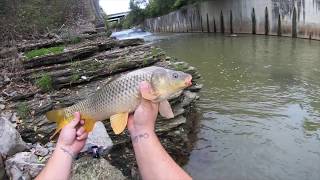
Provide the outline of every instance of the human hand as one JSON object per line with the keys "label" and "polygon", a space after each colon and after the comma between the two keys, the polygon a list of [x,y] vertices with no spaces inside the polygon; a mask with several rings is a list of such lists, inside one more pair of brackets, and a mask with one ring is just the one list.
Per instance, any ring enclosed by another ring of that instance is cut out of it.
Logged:
{"label": "human hand", "polygon": [[[75,155],[79,153],[84,146],[88,136],[88,134],[85,130],[83,126],[84,125],[84,121],[82,120],[80,120],[80,114],[81,113],[78,112],[74,113],[75,119],[73,120],[62,129],[58,139],[57,145],[67,149],[73,153]],[[80,123],[80,127],[78,126]]]}
{"label": "human hand", "polygon": [[[128,129],[131,135],[136,135],[142,132],[142,133],[149,132],[154,132],[156,118],[157,118],[159,106],[159,103],[155,103],[150,101],[143,98],[141,98],[141,102],[137,109],[135,110],[134,114],[129,116],[128,123]],[[147,82],[142,82],[139,87],[141,93],[147,93],[151,91],[152,90],[150,84]]]}

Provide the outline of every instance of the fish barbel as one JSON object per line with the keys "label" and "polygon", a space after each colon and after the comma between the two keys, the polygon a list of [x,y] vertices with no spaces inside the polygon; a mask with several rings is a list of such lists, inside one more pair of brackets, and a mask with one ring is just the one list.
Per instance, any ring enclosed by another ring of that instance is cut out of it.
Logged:
{"label": "fish barbel", "polygon": [[[53,110],[46,113],[46,118],[57,123],[57,129],[53,136],[57,133],[74,118],[73,113],[76,112],[80,112],[82,118],[85,122],[84,127],[87,132],[93,131],[92,130],[96,121],[101,121],[110,118],[111,126],[115,134],[119,134],[125,129],[129,113],[133,112],[137,107],[140,104],[141,98],[145,98],[154,102],[160,102],[159,109],[160,114],[166,118],[173,118],[173,112],[167,99],[172,95],[191,85],[192,76],[184,72],[171,70],[162,67],[152,66],[130,72],[110,82],[93,94],[84,100],[69,107],[63,109]],[[139,90],[139,84],[144,81],[149,83],[152,89],[151,94],[141,94]]]}

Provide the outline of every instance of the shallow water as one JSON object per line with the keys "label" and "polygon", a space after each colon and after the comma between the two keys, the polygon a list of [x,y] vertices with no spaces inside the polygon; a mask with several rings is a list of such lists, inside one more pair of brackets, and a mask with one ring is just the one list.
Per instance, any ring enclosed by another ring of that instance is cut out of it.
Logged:
{"label": "shallow water", "polygon": [[197,68],[202,76],[201,82],[205,85],[200,93],[201,98],[197,104],[201,115],[200,130],[196,144],[191,154],[190,159],[185,168],[195,179],[226,180],[286,179],[295,180],[320,180],[320,41],[313,41],[298,39],[260,36],[242,35],[238,37],[226,37],[221,35],[207,34],[160,34],[149,37],[157,45],[166,50],[168,55],[186,61]]}

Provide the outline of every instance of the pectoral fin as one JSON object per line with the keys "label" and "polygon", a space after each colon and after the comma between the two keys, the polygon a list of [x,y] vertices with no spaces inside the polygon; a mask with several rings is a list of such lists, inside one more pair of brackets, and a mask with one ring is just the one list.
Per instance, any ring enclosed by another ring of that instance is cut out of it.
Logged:
{"label": "pectoral fin", "polygon": [[166,100],[162,101],[161,100],[159,107],[159,111],[161,116],[166,118],[169,119],[174,117],[174,115],[171,107],[168,101]]}
{"label": "pectoral fin", "polygon": [[119,134],[124,131],[124,128],[125,130],[127,124],[128,118],[129,113],[127,111],[126,113],[122,113],[116,114],[110,117],[111,126],[115,134]]}

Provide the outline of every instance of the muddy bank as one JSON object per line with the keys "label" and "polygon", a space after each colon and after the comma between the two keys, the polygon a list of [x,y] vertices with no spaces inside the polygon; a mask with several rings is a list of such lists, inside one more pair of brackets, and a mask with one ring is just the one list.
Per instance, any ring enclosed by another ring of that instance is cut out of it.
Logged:
{"label": "muddy bank", "polygon": [[[168,120],[158,118],[156,126],[156,131],[160,138],[162,143],[172,156],[182,164],[186,162],[192,143],[189,136],[195,130],[195,118],[191,118],[194,102],[199,98],[197,92],[203,87],[195,82],[200,76],[194,67],[189,66],[188,64],[167,56],[164,51],[146,44],[140,39],[123,40],[119,41],[105,36],[94,35],[83,38],[79,43],[69,43],[56,39],[49,42],[40,40],[36,42],[24,43],[18,47],[13,47],[0,61],[1,72],[0,76],[1,90],[0,98],[1,110],[1,116],[3,116],[14,125],[24,141],[31,144],[41,143],[43,145],[55,142],[48,140],[55,128],[55,124],[48,122],[44,115],[48,110],[69,106],[82,100],[113,79],[123,74],[139,68],[155,65],[188,72],[193,75],[193,86],[185,90],[169,101],[174,109],[175,118]],[[113,144],[111,151],[102,156],[109,162],[129,177],[138,177],[137,171],[130,140],[127,131],[119,135],[114,135],[107,119],[104,124]],[[82,164],[76,167],[85,167],[82,161],[78,161]],[[40,54],[49,50],[49,54]],[[87,156],[85,152],[82,156]]]}

